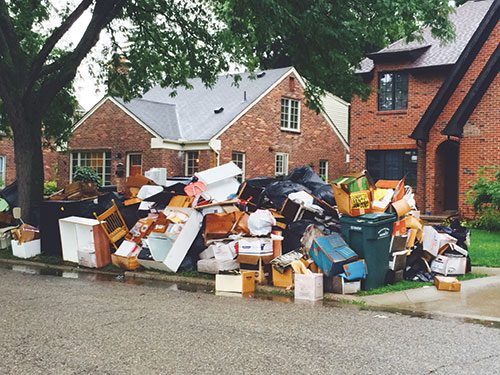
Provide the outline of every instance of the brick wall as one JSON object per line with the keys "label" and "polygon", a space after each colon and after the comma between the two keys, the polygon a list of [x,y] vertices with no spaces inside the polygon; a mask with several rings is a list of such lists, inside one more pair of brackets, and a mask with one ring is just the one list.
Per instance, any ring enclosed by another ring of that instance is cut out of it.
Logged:
{"label": "brick wall", "polygon": [[[15,181],[16,177],[16,169],[14,153],[14,149],[13,140],[6,138],[2,138],[4,139],[0,139],[0,156],[3,156],[5,159],[5,179],[4,183],[7,185]],[[58,153],[50,149],[43,149],[44,167],[44,177],[45,181],[51,180],[55,178],[55,170],[57,169],[58,159]]]}
{"label": "brick wall", "polygon": [[[231,160],[233,151],[245,153],[246,167],[246,178],[261,176],[274,176],[275,170],[275,152],[289,153],[289,171],[296,167],[310,164],[318,172],[319,160],[329,160],[329,178],[333,179],[346,171],[346,150],[330,126],[321,114],[306,108],[303,90],[296,78],[296,85],[291,85],[288,76],[281,83],[272,90],[218,138],[223,142],[220,157],[221,164]],[[300,100],[300,133],[289,132],[280,130],[281,101],[282,97]]]}
{"label": "brick wall", "polygon": [[[404,64],[376,64],[373,77],[369,84],[372,91],[367,101],[363,102],[360,98],[354,98],[351,104],[351,169],[359,170],[365,167],[365,151],[375,149],[394,149],[417,148],[414,140],[408,138],[434,97],[444,80],[449,69],[443,70],[410,71],[408,79],[408,108],[404,111],[377,111],[378,72],[404,70]],[[459,210],[465,216],[471,216],[471,207],[466,204],[466,193],[475,179],[477,170],[484,165],[500,164],[500,114],[498,76],[471,116],[464,130],[464,138],[456,139],[460,144],[459,169]],[[440,161],[435,159],[438,146],[448,139],[441,132],[467,93],[499,42],[499,26],[497,25],[454,93],[432,129],[426,147],[418,149],[417,203],[422,212],[440,213],[443,208],[443,185]]]}
{"label": "brick wall", "polygon": [[[459,209],[464,216],[469,217],[473,214],[471,206],[466,203],[466,194],[477,177],[477,172],[480,167],[490,165],[500,165],[500,124],[499,81],[497,76],[470,117],[464,129],[464,138],[456,139],[460,144],[459,175]],[[440,144],[447,140],[447,136],[440,134],[462,101],[500,41],[500,26],[497,25],[460,82],[440,116],[431,130],[427,147],[427,166],[426,170],[428,183],[426,189],[428,208],[431,212],[439,211],[442,206],[441,186],[444,182],[440,180],[441,174],[435,169],[439,162],[436,158],[436,153]]]}
{"label": "brick wall", "polygon": [[[151,149],[151,141],[152,135],[114,103],[108,100],[101,105],[89,118],[75,130],[68,143],[68,149],[72,151],[110,151],[112,160],[111,167],[111,184],[121,187],[125,180],[125,176],[121,177],[116,177],[117,167],[121,162],[126,169],[127,153],[142,153],[142,167],[143,173],[152,167],[167,167],[169,176],[183,175],[184,156],[183,152],[164,149]],[[61,153],[59,157],[60,172],[59,177],[59,185],[63,187],[69,181],[70,161],[69,153]]]}
{"label": "brick wall", "polygon": [[445,72],[441,70],[422,72],[408,72],[408,105],[406,110],[384,111],[378,111],[377,103],[378,73],[384,71],[397,71],[405,69],[403,65],[389,64],[379,64],[375,66],[373,79],[369,82],[371,93],[366,102],[357,97],[353,98],[351,105],[351,169],[357,171],[365,168],[366,159],[365,154],[366,150],[417,149],[418,153],[416,197],[418,206],[422,209],[424,205],[424,182],[425,154],[422,149],[418,149],[415,141],[409,138],[409,136],[431,102],[445,78]]}

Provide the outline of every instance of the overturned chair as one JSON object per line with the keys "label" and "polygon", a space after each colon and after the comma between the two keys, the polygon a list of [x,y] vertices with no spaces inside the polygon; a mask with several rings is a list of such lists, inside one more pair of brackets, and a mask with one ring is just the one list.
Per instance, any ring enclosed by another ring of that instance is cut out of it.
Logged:
{"label": "overturned chair", "polygon": [[124,220],[116,204],[114,198],[112,201],[112,206],[104,212],[98,216],[94,211],[94,216],[99,222],[109,240],[115,249],[116,250],[118,249],[117,242],[124,238],[126,239],[130,238],[130,233]]}

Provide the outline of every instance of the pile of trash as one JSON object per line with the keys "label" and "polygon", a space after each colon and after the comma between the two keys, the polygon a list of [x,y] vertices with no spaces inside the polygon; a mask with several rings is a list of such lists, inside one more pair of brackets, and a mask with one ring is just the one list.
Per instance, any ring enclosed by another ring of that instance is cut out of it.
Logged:
{"label": "pile of trash", "polygon": [[[63,259],[87,267],[101,267],[111,263],[125,270],[145,269],[172,272],[196,271],[216,275],[216,292],[252,292],[256,284],[294,289],[296,298],[313,300],[322,299],[324,291],[347,294],[374,288],[403,279],[429,281],[436,275],[460,275],[470,270],[467,249],[468,231],[460,226],[444,227],[426,226],[420,218],[412,189],[402,181],[379,180],[374,184],[367,171],[340,177],[328,185],[309,167],[296,168],[287,177],[275,178],[261,177],[247,180],[240,184],[237,178],[243,171],[231,162],[196,174],[187,180],[155,180],[142,176],[129,177],[122,192],[100,193],[90,208],[85,205],[85,212],[92,208],[92,215],[73,216],[65,215],[57,220]],[[66,188],[59,198],[68,198],[72,189]],[[44,229],[40,228],[43,249]]]}

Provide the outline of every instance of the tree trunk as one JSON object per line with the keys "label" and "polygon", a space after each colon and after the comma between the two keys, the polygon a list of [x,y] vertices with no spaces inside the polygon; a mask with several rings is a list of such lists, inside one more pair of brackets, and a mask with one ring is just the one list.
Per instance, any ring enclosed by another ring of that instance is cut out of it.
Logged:
{"label": "tree trunk", "polygon": [[30,111],[21,109],[17,113],[21,115],[10,119],[14,137],[14,147],[16,170],[16,174],[18,193],[18,204],[21,208],[22,212],[22,217],[25,222],[35,225],[39,225],[40,207],[43,197],[44,172],[42,146],[41,139],[41,120],[37,120],[35,116],[30,116]]}

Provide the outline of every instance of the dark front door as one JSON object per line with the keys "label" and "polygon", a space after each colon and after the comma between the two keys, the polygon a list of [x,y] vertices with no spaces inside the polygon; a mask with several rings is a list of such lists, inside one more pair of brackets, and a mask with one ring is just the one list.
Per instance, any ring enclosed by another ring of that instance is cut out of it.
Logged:
{"label": "dark front door", "polygon": [[459,168],[459,144],[454,141],[444,141],[438,148],[436,154],[436,160],[437,164],[436,173],[436,192],[437,202],[441,203],[441,207],[437,206],[438,210],[440,207],[444,211],[456,211],[458,208],[458,200]]}

